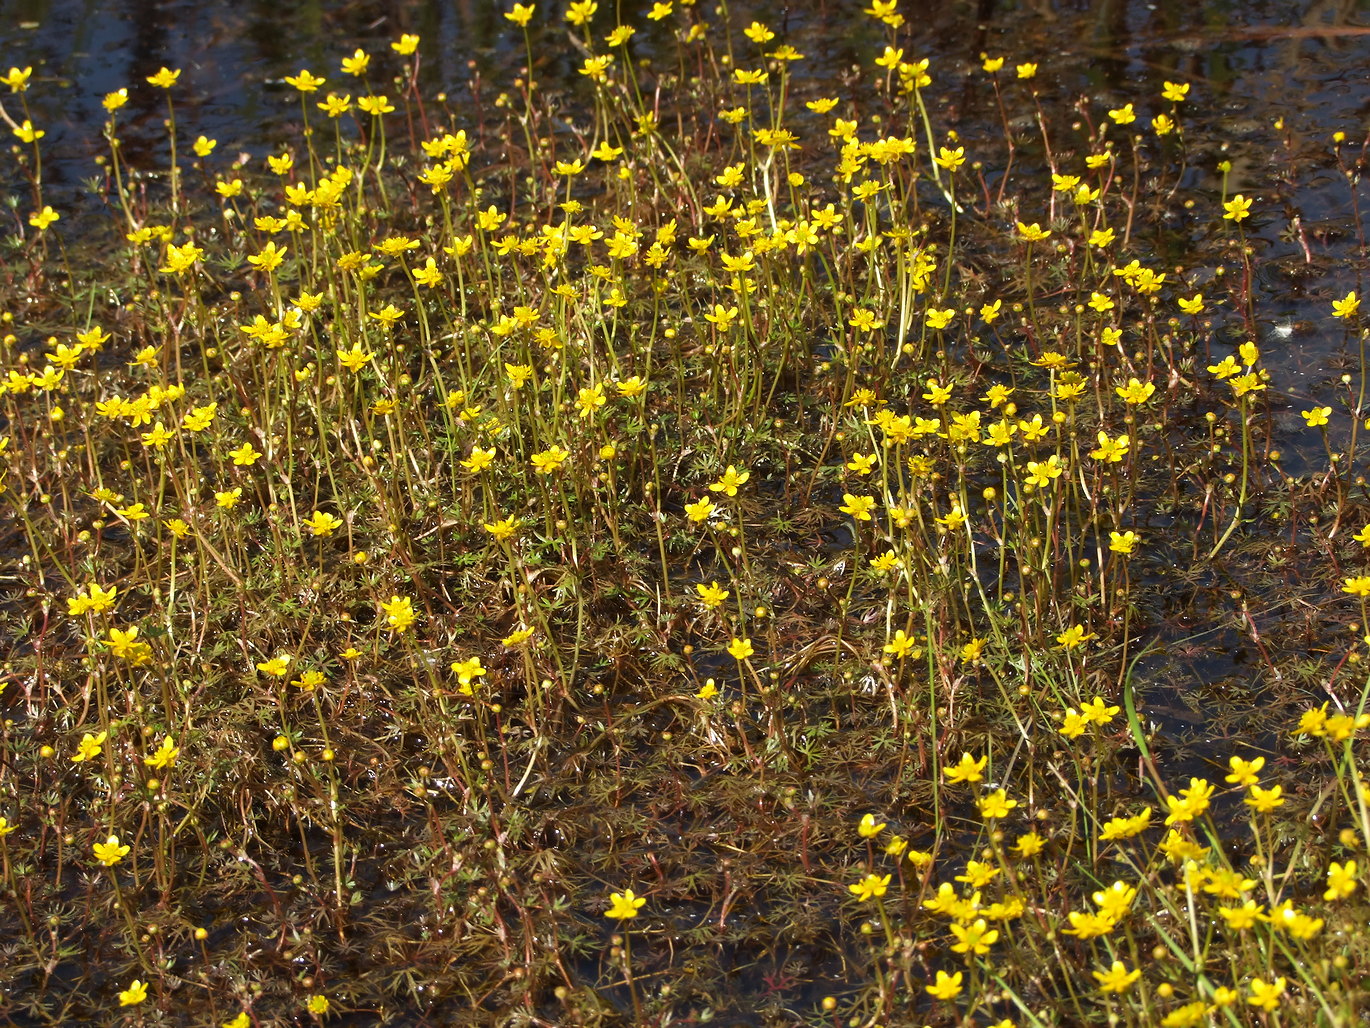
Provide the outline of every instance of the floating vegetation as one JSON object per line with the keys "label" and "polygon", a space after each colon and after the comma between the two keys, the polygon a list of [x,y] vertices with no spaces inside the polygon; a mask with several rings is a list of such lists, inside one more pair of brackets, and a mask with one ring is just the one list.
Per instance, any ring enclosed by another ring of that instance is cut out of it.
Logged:
{"label": "floating vegetation", "polygon": [[[285,78],[281,134],[216,142],[196,125],[194,69],[156,68],[104,97],[104,140],[63,138],[61,153],[94,152],[88,194],[57,190],[44,176],[58,148],[28,102],[61,86],[24,66],[6,74],[16,219],[3,255],[3,755],[0,796],[5,935],[0,1014],[14,1024],[1015,1025],[1357,1024],[1366,962],[1364,738],[1370,512],[1360,468],[1370,427],[1358,265],[1315,260],[1307,234],[1192,128],[1205,88],[1178,75],[1126,98],[1064,102],[1031,54],[946,69],[923,57],[894,0],[850,12],[867,59],[842,77],[805,73],[804,38],[727,10],[668,0],[621,24],[592,0],[575,0],[563,14],[516,3],[504,14],[528,67],[437,94],[423,87],[416,34]],[[1335,354],[1312,388],[1284,374],[1260,304],[1265,235],[1284,231],[1308,254],[1301,285]],[[1360,148],[1338,136],[1271,164],[1271,183],[1317,174],[1345,192],[1346,231],[1359,239]],[[131,96],[165,105],[159,148],[126,146]],[[988,97],[992,130],[960,131],[945,99],[954,88]],[[551,45],[579,52],[574,82],[536,81],[538,51]]]}

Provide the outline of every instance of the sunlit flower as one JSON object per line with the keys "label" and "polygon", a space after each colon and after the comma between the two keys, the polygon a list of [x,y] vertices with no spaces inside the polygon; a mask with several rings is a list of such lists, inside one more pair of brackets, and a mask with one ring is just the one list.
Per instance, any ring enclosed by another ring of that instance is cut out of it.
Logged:
{"label": "sunlit flower", "polygon": [[1223,204],[1225,212],[1223,216],[1225,220],[1230,220],[1239,223],[1248,217],[1252,201],[1241,194],[1238,194]]}
{"label": "sunlit flower", "polygon": [[169,89],[176,84],[181,73],[181,69],[171,70],[164,66],[155,74],[147,77],[147,82],[152,85],[159,88]]}
{"label": "sunlit flower", "polygon": [[130,851],[130,846],[126,844],[121,844],[118,836],[111,833],[104,842],[98,842],[94,844],[93,849],[94,856],[105,866],[112,866],[120,862]]}
{"label": "sunlit flower", "polygon": [[387,624],[398,633],[402,634],[414,625],[417,618],[410,598],[394,595],[391,599],[380,604],[381,609],[385,616]]}
{"label": "sunlit flower", "polygon": [[891,879],[890,875],[879,876],[872,873],[867,875],[855,884],[848,886],[848,890],[861,902],[866,902],[874,898],[879,898],[885,895]]}
{"label": "sunlit flower", "polygon": [[646,902],[645,897],[636,896],[631,888],[627,888],[621,893],[610,893],[610,907],[604,916],[608,918],[622,921],[636,917],[639,911]]}
{"label": "sunlit flower", "polygon": [[958,971],[951,975],[942,970],[937,970],[934,983],[925,986],[925,992],[937,999],[949,1001],[959,996],[962,992],[963,972]]}
{"label": "sunlit flower", "polygon": [[135,1006],[145,1001],[148,995],[148,988],[147,984],[135,978],[128,988],[119,992],[118,997],[120,1006]]}
{"label": "sunlit flower", "polygon": [[1335,317],[1344,319],[1353,317],[1358,313],[1360,301],[1355,291],[1350,291],[1342,300],[1332,300],[1333,313]]}
{"label": "sunlit flower", "polygon": [[886,827],[886,823],[882,822],[877,822],[874,815],[869,812],[863,815],[858,824],[858,834],[863,838],[872,838],[880,833]]}

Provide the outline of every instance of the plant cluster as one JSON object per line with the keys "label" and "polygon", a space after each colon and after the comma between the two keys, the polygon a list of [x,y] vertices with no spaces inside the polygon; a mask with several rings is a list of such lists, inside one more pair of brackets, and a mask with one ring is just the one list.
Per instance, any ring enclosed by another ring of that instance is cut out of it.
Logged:
{"label": "plant cluster", "polygon": [[[0,839],[6,926],[0,1012],[18,1023],[225,1024],[361,1023],[666,1024],[744,1015],[764,1024],[1354,1024],[1363,995],[1367,797],[1363,778],[1370,529],[1358,464],[1369,425],[1359,294],[1328,283],[1319,308],[1347,361],[1319,402],[1295,396],[1262,349],[1259,228],[1277,219],[1186,138],[1198,93],[1178,74],[1145,96],[1064,104],[1028,58],[943,70],[921,56],[895,0],[852,11],[870,60],[843,83],[806,75],[803,36],[688,0],[655,2],[634,25],[577,0],[557,19],[527,3],[504,14],[528,61],[498,92],[474,78],[459,97],[425,90],[416,34],[285,78],[294,124],[269,146],[207,139],[183,99],[194,73],[166,67],[104,97],[104,150],[91,196],[62,198],[44,176],[45,131],[29,111],[34,69],[9,69],[18,233],[6,251],[0,408],[6,573]],[[1166,682],[1157,661],[1202,650],[1217,633],[1251,648],[1245,688],[1186,737],[1162,709],[1202,684]],[[940,86],[978,91],[998,120],[979,134],[949,126]],[[573,83],[542,82],[538,50],[552,41],[580,52]],[[160,152],[126,146],[138,106],[166,112]],[[1319,160],[1351,182],[1361,165],[1340,134]]]}

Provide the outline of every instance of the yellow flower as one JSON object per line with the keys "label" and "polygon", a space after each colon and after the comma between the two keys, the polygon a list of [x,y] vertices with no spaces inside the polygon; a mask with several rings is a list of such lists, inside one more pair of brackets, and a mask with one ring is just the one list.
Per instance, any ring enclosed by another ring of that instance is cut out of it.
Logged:
{"label": "yellow flower", "polygon": [[250,442],[246,442],[238,448],[229,452],[229,456],[233,459],[234,464],[238,466],[253,466],[263,454],[255,450]]}
{"label": "yellow flower", "polygon": [[128,97],[128,92],[127,88],[122,88],[105,95],[102,100],[102,105],[106,111],[112,113],[127,103]]}
{"label": "yellow flower", "polygon": [[1273,1011],[1278,1007],[1286,986],[1286,977],[1280,976],[1270,983],[1265,982],[1262,978],[1257,977],[1252,979],[1249,986],[1250,992],[1247,998],[1247,1003],[1268,1012]]}
{"label": "yellow flower", "polygon": [[529,23],[535,11],[535,5],[531,4],[524,5],[524,4],[515,3],[512,10],[504,15],[506,19],[521,27],[526,27]]}
{"label": "yellow flower", "polygon": [[148,993],[147,984],[137,979],[133,979],[128,989],[120,991],[118,995],[120,1006],[134,1006],[140,1004],[146,1000]]}
{"label": "yellow flower", "polygon": [[1133,377],[1126,384],[1115,387],[1115,393],[1129,405],[1138,405],[1146,402],[1155,393],[1155,385],[1151,383],[1141,383],[1137,378]]}
{"label": "yellow flower", "polygon": [[130,851],[130,845],[121,845],[119,837],[115,835],[109,835],[104,843],[98,842],[94,844],[93,849],[94,856],[105,866],[112,866],[120,862],[125,855]]}
{"label": "yellow flower", "polygon": [[26,119],[21,124],[13,129],[14,134],[23,142],[31,144],[44,137],[46,134],[45,130],[35,129],[30,120]]}
{"label": "yellow flower", "polygon": [[958,147],[953,150],[944,146],[940,148],[938,157],[934,158],[935,163],[952,172],[958,170],[965,162],[964,147]]}
{"label": "yellow flower", "polygon": [[576,402],[579,417],[586,418],[591,416],[606,404],[607,398],[603,385],[596,385],[592,387],[583,387],[579,389]]}
{"label": "yellow flower", "polygon": [[1028,473],[1026,481],[1037,488],[1047,488],[1063,473],[1064,467],[1058,454],[1051,454],[1046,461],[1027,461],[1027,468]]}
{"label": "yellow flower", "polygon": [[50,206],[45,205],[41,210],[31,214],[28,220],[30,225],[34,226],[40,231],[45,231],[51,224],[60,219],[60,214]]}
{"label": "yellow flower", "polygon": [[464,660],[451,663],[450,669],[457,677],[461,692],[466,695],[472,695],[472,688],[477,679],[485,676],[486,672],[480,657],[471,657]]}
{"label": "yellow flower", "polygon": [[861,902],[866,902],[873,898],[883,897],[886,893],[891,879],[891,875],[878,876],[872,873],[867,875],[860,881],[848,887],[849,891]]}
{"label": "yellow flower", "polygon": [[1035,222],[1030,225],[1017,221],[1017,227],[1022,238],[1029,242],[1041,241],[1051,236],[1050,230],[1043,230],[1038,223]]}
{"label": "yellow flower", "polygon": [[181,750],[173,742],[170,736],[164,736],[157,750],[143,759],[145,765],[160,770],[173,766]]}
{"label": "yellow flower", "polygon": [[483,528],[499,542],[507,541],[516,535],[519,527],[519,521],[512,515],[501,520],[490,523],[483,523]]}
{"label": "yellow flower", "polygon": [[701,583],[696,584],[696,591],[705,607],[709,609],[717,609],[729,596],[731,591],[721,588],[715,580],[707,586]]}
{"label": "yellow flower", "polygon": [[291,658],[286,655],[281,655],[255,665],[257,670],[271,677],[284,677],[287,671],[287,667]]}
{"label": "yellow flower", "polygon": [[1338,318],[1351,318],[1358,313],[1360,301],[1355,291],[1350,291],[1342,300],[1332,300],[1333,315]]}
{"label": "yellow flower", "polygon": [[550,475],[558,469],[570,456],[570,452],[558,446],[554,445],[547,450],[532,455],[530,462],[538,473]]}
{"label": "yellow flower", "polygon": [[301,524],[317,537],[323,537],[329,535],[343,524],[342,520],[330,514],[316,509],[309,518],[303,520]]}
{"label": "yellow flower", "polygon": [[330,1000],[325,996],[321,994],[313,994],[307,1000],[306,1007],[309,1013],[318,1016],[322,1016],[328,1013],[331,1008]]}
{"label": "yellow flower", "polygon": [[1336,862],[1330,863],[1327,873],[1327,888],[1324,894],[1324,900],[1330,902],[1347,898],[1356,890],[1358,883],[1357,877],[1358,873],[1357,862],[1349,859],[1344,865]]}
{"label": "yellow flower", "polygon": [[1168,81],[1163,82],[1162,98],[1175,103],[1185,100],[1191,87],[1189,83],[1178,84]]}
{"label": "yellow flower", "polygon": [[104,742],[111,734],[107,732],[101,732],[97,735],[91,735],[88,731],[81,738],[81,742],[77,743],[77,750],[71,756],[71,763],[81,763],[85,761],[92,761],[103,752]]}
{"label": "yellow flower", "polygon": [[1370,576],[1345,577],[1342,591],[1362,599],[1370,597]]}
{"label": "yellow flower", "polygon": [[1141,973],[1140,969],[1129,970],[1121,961],[1115,960],[1107,971],[1091,971],[1096,980],[1100,991],[1106,993],[1121,994],[1127,992],[1140,977]]}
{"label": "yellow flower", "polygon": [[390,104],[386,95],[358,97],[357,104],[358,108],[366,113],[377,116],[393,112],[395,108]]}
{"label": "yellow flower", "polygon": [[495,461],[497,454],[494,449],[483,449],[478,446],[473,446],[470,457],[459,462],[462,466],[475,475],[491,466]]}
{"label": "yellow flower", "polygon": [[755,651],[750,638],[742,638],[734,637],[727,647],[728,654],[738,661],[744,660],[753,655]]}
{"label": "yellow flower", "polygon": [[[898,629],[890,640],[883,647],[883,652],[893,655],[897,659],[902,660],[906,658],[909,653],[915,649],[916,642],[915,638],[908,635],[904,629]],[[871,566],[875,566],[874,561]]]}
{"label": "yellow flower", "polygon": [[358,47],[351,57],[344,57],[341,62],[341,69],[344,73],[356,76],[364,75],[369,66],[371,56]]}
{"label": "yellow flower", "polygon": [[977,800],[977,806],[982,817],[987,820],[1006,817],[1012,809],[1018,805],[1017,801],[1008,798],[1005,789],[996,789]]}
{"label": "yellow flower", "polygon": [[323,77],[317,77],[313,75],[306,69],[302,69],[296,76],[285,76],[284,81],[303,93],[315,91],[326,81]]}
{"label": "yellow flower", "polygon": [[1229,759],[1230,774],[1225,777],[1225,782],[1242,787],[1247,787],[1258,782],[1258,774],[1267,762],[1264,756],[1258,756],[1249,761],[1233,754]]}
{"label": "yellow flower", "polygon": [[954,952],[979,956],[988,953],[990,948],[1000,937],[999,930],[989,928],[987,920],[983,918],[977,918],[974,922],[968,925],[953,923],[949,928],[958,941],[951,947]]}
{"label": "yellow flower", "polygon": [[954,765],[944,767],[943,774],[946,781],[950,784],[973,783],[981,781],[988,762],[988,756],[981,757],[977,759],[967,752],[963,752],[958,763]]}
{"label": "yellow flower", "polygon": [[857,521],[868,521],[872,520],[871,512],[875,505],[875,499],[870,496],[857,496],[850,493],[844,493],[844,504],[840,506],[839,510],[852,516]]}
{"label": "yellow flower", "polygon": [[413,34],[402,34],[399,40],[391,43],[391,49],[402,56],[412,55],[416,50],[420,41],[420,36]]}
{"label": "yellow flower", "polygon": [[158,72],[151,76],[147,77],[147,82],[152,85],[159,88],[169,89],[176,84],[181,73],[181,69],[171,70],[163,66]]}
{"label": "yellow flower", "polygon": [[645,903],[645,897],[636,896],[631,888],[627,888],[621,893],[610,893],[610,907],[604,916],[608,918],[622,921],[636,917],[638,912]]}
{"label": "yellow flower", "polygon": [[348,370],[354,373],[374,358],[374,353],[363,349],[360,343],[354,343],[349,350],[335,349],[336,358]]}
{"label": "yellow flower", "polygon": [[963,972],[958,971],[953,975],[948,975],[946,971],[938,970],[936,974],[935,983],[925,986],[925,992],[937,999],[949,1001],[959,996],[962,992]]}
{"label": "yellow flower", "polygon": [[691,521],[700,522],[706,521],[716,509],[716,505],[707,497],[703,497],[696,501],[686,504],[684,508],[687,515]]}
{"label": "yellow flower", "polygon": [[1126,555],[1131,555],[1141,538],[1134,532],[1130,530],[1123,532],[1110,531],[1110,551]]}
{"label": "yellow flower", "polygon": [[1096,696],[1090,701],[1082,705],[1080,713],[1082,718],[1089,723],[1104,726],[1111,722],[1114,717],[1121,711],[1117,705],[1107,705],[1103,699]]}
{"label": "yellow flower", "polygon": [[1074,935],[1083,940],[1093,938],[1111,933],[1116,924],[1116,919],[1108,914],[1088,912],[1071,911],[1068,915],[1071,927],[1062,929],[1063,934]]}
{"label": "yellow flower", "polygon": [[862,816],[858,825],[858,833],[863,838],[872,838],[880,833],[886,827],[886,823],[882,822],[877,822],[873,814],[867,813]]}
{"label": "yellow flower", "polygon": [[1252,201],[1241,194],[1238,194],[1223,204],[1225,212],[1223,216],[1225,220],[1230,220],[1239,223],[1248,217]]}
{"label": "yellow flower", "polygon": [[12,92],[21,93],[27,91],[29,79],[32,73],[32,67],[21,68],[11,67],[6,75],[0,77],[0,81],[9,87]]}
{"label": "yellow flower", "polygon": [[386,616],[387,624],[398,633],[402,634],[414,624],[417,618],[410,598],[392,595],[391,599],[380,604],[382,611]]}
{"label": "yellow flower", "polygon": [[710,491],[720,492],[729,497],[736,497],[739,488],[750,479],[750,471],[738,472],[734,465],[729,464],[720,479],[709,486]]}
{"label": "yellow flower", "polygon": [[1086,633],[1082,625],[1075,625],[1056,636],[1056,641],[1063,649],[1070,650],[1077,648],[1085,642],[1096,637],[1094,633]]}
{"label": "yellow flower", "polygon": [[1112,121],[1120,126],[1124,126],[1132,123],[1136,120],[1136,116],[1133,103],[1129,103],[1120,108],[1108,110],[1109,116]]}
{"label": "yellow flower", "polygon": [[369,312],[367,317],[380,322],[387,328],[391,328],[403,316],[403,312],[392,304],[387,303],[385,307],[375,312]]}

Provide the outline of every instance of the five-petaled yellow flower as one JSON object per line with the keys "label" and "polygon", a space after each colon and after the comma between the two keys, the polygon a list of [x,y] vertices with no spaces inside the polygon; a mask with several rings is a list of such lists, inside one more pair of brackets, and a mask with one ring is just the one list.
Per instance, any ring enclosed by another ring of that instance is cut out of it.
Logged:
{"label": "five-petaled yellow flower", "polygon": [[1241,194],[1238,194],[1223,204],[1225,212],[1223,216],[1225,220],[1231,220],[1239,223],[1248,217],[1252,201]]}
{"label": "five-petaled yellow flower", "polygon": [[876,502],[873,496],[858,496],[846,492],[843,497],[845,502],[838,509],[844,513],[848,514],[858,521],[872,521],[872,511]]}
{"label": "five-petaled yellow flower", "polygon": [[734,637],[730,642],[727,649],[728,654],[736,660],[741,661],[746,659],[753,655],[755,651],[750,638],[742,638]]}
{"label": "five-petaled yellow flower", "polygon": [[160,88],[169,89],[176,84],[181,73],[180,69],[175,70],[171,70],[163,66],[158,72],[151,76],[147,76],[147,82],[152,85]]}
{"label": "five-petaled yellow flower", "polygon": [[847,888],[861,902],[866,902],[873,898],[883,897],[886,893],[891,879],[890,875],[879,876],[872,873]]}
{"label": "five-petaled yellow flower", "polygon": [[138,979],[134,979],[128,989],[120,991],[118,995],[120,1006],[134,1006],[140,1004],[146,1000],[148,993],[147,984]]}
{"label": "five-petaled yellow flower", "polygon": [[1332,300],[1333,315],[1338,318],[1351,318],[1358,313],[1360,301],[1355,291],[1350,291],[1342,300]]}
{"label": "five-petaled yellow flower", "polygon": [[750,479],[750,471],[738,472],[734,465],[729,464],[720,478],[709,486],[710,491],[720,492],[729,497],[736,497],[739,488]]}
{"label": "five-petaled yellow flower", "polygon": [[330,514],[316,509],[311,516],[302,521],[302,526],[306,528],[316,537],[323,537],[329,535],[343,524],[342,520]]}
{"label": "five-petaled yellow flower", "polygon": [[109,835],[105,841],[95,843],[93,847],[94,856],[105,866],[112,866],[120,862],[125,855],[130,851],[130,846],[126,844],[121,844],[118,835]]}
{"label": "five-petaled yellow flower", "polygon": [[610,893],[610,907],[605,915],[608,919],[625,920],[635,917],[646,901],[644,897],[636,896],[631,888],[627,888],[621,893]]}
{"label": "five-petaled yellow flower", "polygon": [[386,617],[387,624],[398,633],[404,633],[414,624],[417,618],[410,598],[395,595],[389,600],[380,604],[382,610]]}
{"label": "five-petaled yellow flower", "polygon": [[958,971],[951,975],[944,971],[938,970],[933,984],[925,986],[925,991],[934,998],[948,1001],[954,999],[962,993],[963,972]]}
{"label": "five-petaled yellow flower", "polygon": [[874,815],[869,812],[863,815],[858,824],[858,834],[863,838],[872,838],[880,833],[886,826],[886,822],[877,822]]}
{"label": "five-petaled yellow flower", "polygon": [[1122,994],[1129,990],[1134,983],[1140,978],[1141,973],[1140,969],[1129,970],[1121,961],[1115,960],[1107,971],[1091,971],[1092,975],[1097,980],[1099,990],[1105,993]]}
{"label": "five-petaled yellow flower", "polygon": [[97,734],[85,733],[79,743],[76,752],[71,758],[72,763],[79,763],[92,760],[101,754],[103,745],[107,738],[107,732],[102,731]]}

